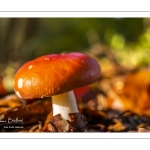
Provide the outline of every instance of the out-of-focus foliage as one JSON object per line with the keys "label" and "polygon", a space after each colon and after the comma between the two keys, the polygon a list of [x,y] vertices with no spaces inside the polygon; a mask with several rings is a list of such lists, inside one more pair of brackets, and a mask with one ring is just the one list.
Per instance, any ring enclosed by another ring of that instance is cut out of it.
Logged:
{"label": "out-of-focus foliage", "polygon": [[[52,53],[59,53],[65,51],[82,51],[86,49],[90,46],[98,42],[102,43],[101,44],[109,46],[113,48],[117,51],[131,51],[148,49],[150,47],[149,43],[150,39],[150,27],[149,18],[0,18],[0,29],[1,33],[0,40],[1,48],[0,57],[0,61],[3,62],[17,60],[22,59],[27,60],[35,58],[41,55]],[[121,57],[120,55],[124,55],[124,53],[117,53]]]}

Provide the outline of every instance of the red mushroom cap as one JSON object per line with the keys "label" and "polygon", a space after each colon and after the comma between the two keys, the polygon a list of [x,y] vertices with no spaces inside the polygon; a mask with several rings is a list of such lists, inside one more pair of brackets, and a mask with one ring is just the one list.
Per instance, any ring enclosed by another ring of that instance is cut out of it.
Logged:
{"label": "red mushroom cap", "polygon": [[88,85],[96,81],[100,76],[100,67],[96,60],[89,56],[85,54],[76,52],[75,52],[70,53],[54,54],[42,56],[26,63],[19,69],[15,75],[14,80],[14,90],[18,96],[19,96],[25,99],[41,98],[61,94],[72,90],[81,87]]}

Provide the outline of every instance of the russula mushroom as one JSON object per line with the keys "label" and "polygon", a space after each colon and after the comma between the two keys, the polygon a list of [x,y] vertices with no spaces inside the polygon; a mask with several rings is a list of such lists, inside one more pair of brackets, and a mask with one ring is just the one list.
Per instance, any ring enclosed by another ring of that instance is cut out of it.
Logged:
{"label": "russula mushroom", "polygon": [[89,56],[85,54],[77,52],[70,53],[54,54],[42,56],[26,63],[17,71],[14,77],[14,90],[17,95],[21,98],[26,99],[32,99],[37,98],[52,97],[53,116],[60,114],[63,120],[63,127],[64,131],[67,131],[68,125],[67,120],[70,120],[68,113],[79,113],[73,90],[93,83],[94,82],[99,79],[100,75],[100,67],[96,60]]}

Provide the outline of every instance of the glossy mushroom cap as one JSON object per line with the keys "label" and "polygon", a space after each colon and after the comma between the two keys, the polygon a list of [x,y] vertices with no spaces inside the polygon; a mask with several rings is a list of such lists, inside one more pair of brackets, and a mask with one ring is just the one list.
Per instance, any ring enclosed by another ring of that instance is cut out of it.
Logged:
{"label": "glossy mushroom cap", "polygon": [[91,57],[85,54],[76,52],[75,52],[70,53],[54,54],[42,56],[26,63],[19,69],[15,75],[14,80],[14,90],[19,97],[26,99],[40,98],[47,97],[64,93],[70,91],[74,89],[88,85],[96,81],[100,76],[100,67],[97,61]]}

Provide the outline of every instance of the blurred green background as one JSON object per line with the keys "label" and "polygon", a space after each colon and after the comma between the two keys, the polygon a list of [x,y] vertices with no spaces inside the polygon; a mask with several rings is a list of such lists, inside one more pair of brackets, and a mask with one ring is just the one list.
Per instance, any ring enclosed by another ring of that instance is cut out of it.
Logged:
{"label": "blurred green background", "polygon": [[[98,50],[101,56],[105,55],[107,59],[107,57],[111,52],[115,59],[115,61],[125,67],[139,67],[148,66],[150,62],[150,18],[0,18],[0,78],[6,78],[7,82],[7,86],[8,90],[12,91],[12,82],[13,76],[15,72],[21,65],[27,61],[46,54],[66,52],[76,51],[88,53],[95,53],[92,55],[98,55],[98,52],[94,51],[90,51],[95,45],[100,46]],[[102,46],[106,46],[105,48]]]}

